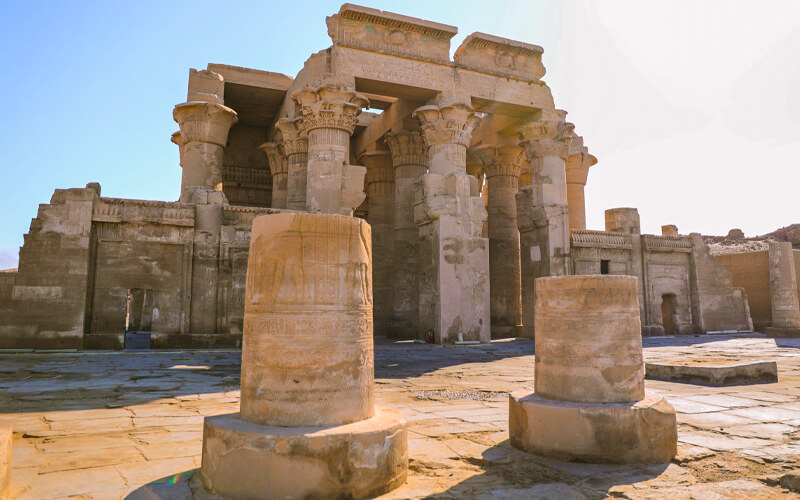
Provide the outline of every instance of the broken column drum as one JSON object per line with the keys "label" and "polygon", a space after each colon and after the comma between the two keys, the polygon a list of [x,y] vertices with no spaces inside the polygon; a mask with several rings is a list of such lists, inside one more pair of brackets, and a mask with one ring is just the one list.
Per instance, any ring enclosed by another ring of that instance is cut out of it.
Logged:
{"label": "broken column drum", "polygon": [[374,407],[374,363],[372,337],[371,233],[369,225],[361,219],[335,215],[281,213],[254,219],[247,276],[241,384],[241,413],[206,418],[204,429],[202,477],[207,488],[227,498],[365,498],[381,494],[404,483],[407,472],[407,452],[405,418],[398,411]]}
{"label": "broken column drum", "polygon": [[637,278],[629,276],[596,276],[543,277],[536,280],[536,352],[534,393],[515,392],[510,399],[510,440],[513,446],[535,454],[559,459],[606,463],[667,463],[677,452],[677,437],[675,411],[663,397],[645,394],[643,362],[637,286]]}

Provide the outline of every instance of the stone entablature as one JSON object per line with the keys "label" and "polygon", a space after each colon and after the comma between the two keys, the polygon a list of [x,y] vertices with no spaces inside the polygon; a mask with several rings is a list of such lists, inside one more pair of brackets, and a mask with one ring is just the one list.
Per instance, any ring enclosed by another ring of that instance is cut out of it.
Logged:
{"label": "stone entablature", "polygon": [[[383,52],[426,61],[449,63],[450,40],[458,31],[456,27],[350,4],[344,4],[338,13],[327,18],[328,33],[335,46]],[[369,29],[363,28],[369,25]]]}
{"label": "stone entablature", "polygon": [[95,200],[92,211],[92,222],[110,222],[114,223],[133,222],[155,222],[159,224],[182,226],[194,226],[195,206],[176,202],[170,202],[113,198],[102,197]]}
{"label": "stone entablature", "polygon": [[457,67],[462,67],[494,75],[526,81],[539,81],[545,74],[545,69],[542,63],[542,47],[499,37],[483,33],[477,32],[468,36],[454,54],[454,61]]}
{"label": "stone entablature", "polygon": [[643,235],[644,246],[645,250],[650,251],[675,252],[691,253],[693,250],[693,246],[690,238],[679,236],[669,236]]}
{"label": "stone entablature", "polygon": [[629,234],[589,230],[577,230],[573,229],[571,232],[571,245],[575,247],[593,247],[630,250],[632,246],[631,236]]}

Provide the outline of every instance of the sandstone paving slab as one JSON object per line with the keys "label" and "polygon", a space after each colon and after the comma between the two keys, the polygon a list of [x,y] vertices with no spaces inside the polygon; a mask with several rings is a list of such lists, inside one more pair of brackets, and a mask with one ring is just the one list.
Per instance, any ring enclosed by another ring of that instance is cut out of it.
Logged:
{"label": "sandstone paving slab", "polygon": [[[47,474],[38,474],[34,479],[29,489],[23,491],[17,495],[17,500],[45,500],[66,498],[68,493],[72,498],[78,498],[99,499],[114,499],[121,498],[128,488],[124,479],[119,473],[114,466],[104,466],[82,469],[79,474],[73,471],[54,472]],[[12,486],[16,478],[12,476]]]}
{"label": "sandstone paving slab", "polygon": [[98,467],[103,466],[146,461],[144,457],[136,446],[122,446],[113,448],[87,449],[78,451],[58,452],[44,452],[42,457],[45,463],[40,466],[39,470],[40,474]]}
{"label": "sandstone paving slab", "polygon": [[691,434],[682,436],[679,434],[679,442],[686,443],[710,449],[716,451],[730,451],[740,449],[744,449],[764,447],[772,443],[767,439],[749,438],[719,434],[707,432],[696,432]]}
{"label": "sandstone paving slab", "polygon": [[783,408],[779,408],[774,406],[768,407],[761,406],[761,407],[746,408],[731,410],[730,413],[736,415],[767,423],[776,422],[778,423],[800,419],[800,405],[796,410]]}
{"label": "sandstone paving slab", "polygon": [[715,412],[726,410],[727,407],[704,403],[692,400],[679,398],[669,398],[668,401],[674,407],[677,412],[688,414]]}
{"label": "sandstone paving slab", "polygon": [[677,422],[700,428],[719,428],[734,425],[741,425],[759,422],[757,420],[733,414],[728,411],[718,411],[707,413],[679,413],[677,416]]}
{"label": "sandstone paving slab", "polygon": [[761,405],[760,401],[743,397],[721,394],[710,394],[708,395],[693,395],[685,396],[684,399],[695,401],[702,403],[720,406],[728,408],[748,407]]}

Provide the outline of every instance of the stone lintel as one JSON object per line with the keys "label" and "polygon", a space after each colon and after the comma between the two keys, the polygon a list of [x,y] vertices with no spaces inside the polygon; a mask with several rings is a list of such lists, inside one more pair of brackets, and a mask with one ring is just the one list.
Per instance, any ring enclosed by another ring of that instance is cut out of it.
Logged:
{"label": "stone lintel", "polygon": [[284,74],[267,71],[234,66],[230,65],[209,63],[206,68],[223,76],[225,83],[230,83],[270,89],[286,91],[294,79]]}
{"label": "stone lintel", "polygon": [[538,81],[545,75],[545,69],[541,61],[543,48],[539,46],[483,33],[475,32],[468,36],[455,52],[454,57],[456,67],[464,67],[486,73],[528,81]]}
{"label": "stone lintel", "polygon": [[449,63],[450,39],[459,32],[456,27],[352,4],[343,4],[339,13],[327,18],[328,32],[335,46],[349,47],[364,50],[399,55],[405,57]]}

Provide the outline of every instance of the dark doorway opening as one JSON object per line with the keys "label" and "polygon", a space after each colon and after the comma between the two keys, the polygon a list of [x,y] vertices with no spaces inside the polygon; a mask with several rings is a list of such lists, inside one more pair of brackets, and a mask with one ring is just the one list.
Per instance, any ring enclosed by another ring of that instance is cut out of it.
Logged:
{"label": "dark doorway opening", "polygon": [[152,326],[154,301],[153,291],[150,289],[132,288],[127,290],[126,308],[125,315],[125,334],[124,349],[149,349]]}
{"label": "dark doorway opening", "polygon": [[604,275],[610,274],[609,273],[610,260],[601,260],[600,265],[601,263],[601,274]]}
{"label": "dark doorway opening", "polygon": [[676,294],[668,293],[662,295],[661,311],[662,315],[662,323],[665,333],[669,335],[673,335],[678,333],[677,308],[677,299]]}

